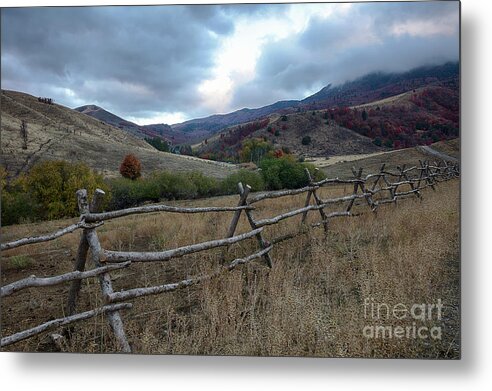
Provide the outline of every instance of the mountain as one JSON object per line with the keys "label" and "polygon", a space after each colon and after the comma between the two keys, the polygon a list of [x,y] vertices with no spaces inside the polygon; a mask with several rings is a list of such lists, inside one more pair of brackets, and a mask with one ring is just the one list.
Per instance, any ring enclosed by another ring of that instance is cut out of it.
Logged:
{"label": "mountain", "polygon": [[212,134],[229,126],[252,121],[269,115],[276,112],[280,112],[285,109],[290,109],[295,106],[300,102],[295,100],[290,100],[288,101],[280,101],[270,105],[254,109],[245,108],[228,114],[216,114],[208,117],[190,120],[179,124],[171,125],[172,129],[187,132],[195,132],[201,130],[205,130]]}
{"label": "mountain", "polygon": [[252,109],[245,108],[226,114],[216,114],[202,118],[194,119],[173,125],[159,124],[140,126],[119,117],[95,105],[89,105],[75,108],[79,111],[131,133],[141,138],[150,137],[160,137],[173,144],[193,144],[209,138],[222,130],[232,126],[265,118],[275,113],[280,114],[287,114],[305,110],[312,110],[359,105],[382,99],[429,85],[447,87],[458,90],[459,63],[447,63],[439,66],[428,66],[420,67],[404,73],[391,73],[375,72],[337,86],[329,84],[316,93],[301,100],[289,100],[281,101],[262,107]]}
{"label": "mountain", "polygon": [[316,93],[300,101],[300,105],[305,108],[318,109],[327,108],[335,106],[341,107],[358,105],[367,103],[403,93],[408,91],[426,86],[440,86],[458,89],[459,81],[459,63],[447,63],[439,66],[430,66],[420,67],[404,73],[391,73],[375,72],[335,87],[328,85]]}
{"label": "mountain", "polygon": [[188,133],[200,131],[212,134],[228,127],[260,119],[274,113],[286,114],[302,110],[324,109],[332,107],[350,106],[367,103],[402,93],[425,86],[432,85],[448,87],[458,90],[459,80],[459,62],[433,66],[420,67],[404,73],[391,73],[375,72],[338,86],[333,86],[329,84],[316,93],[301,100],[294,100],[280,101],[270,105],[253,109],[246,108],[226,114],[213,115],[208,117],[190,120],[179,124],[171,125],[172,129]]}
{"label": "mountain", "polygon": [[[126,154],[133,153],[141,160],[144,174],[159,169],[165,169],[177,172],[198,171],[210,176],[222,178],[235,171],[235,166],[222,163],[206,161],[197,158],[177,155],[158,151],[145,141],[118,127],[113,126],[84,113],[56,104],[45,103],[37,98],[21,92],[1,90],[1,155],[0,162],[7,170],[9,176],[14,177],[28,170],[36,161],[59,159],[74,162],[83,162],[107,176],[119,176],[119,166]],[[95,107],[85,107],[86,110],[107,120],[115,120],[114,116]],[[27,144],[23,145],[20,129],[23,120],[27,125]]]}
{"label": "mountain", "polygon": [[228,128],[194,147],[199,155],[204,158],[222,161],[238,161],[240,155],[244,148],[244,141],[248,139],[255,139],[268,143],[273,150],[292,153],[299,156],[324,157],[339,155],[361,154],[384,151],[384,147],[375,145],[370,138],[361,135],[354,131],[339,125],[335,121],[327,120],[325,112],[319,111],[308,111],[304,110],[301,112],[281,115],[274,113],[267,118]]}
{"label": "mountain", "polygon": [[86,105],[73,109],[82,113],[90,116],[100,121],[118,128],[123,129],[136,136],[140,138],[144,138],[146,136],[140,130],[138,125],[122,118],[96,105]]}
{"label": "mountain", "polygon": [[209,136],[210,132],[197,130],[192,134],[188,132],[184,132],[177,129],[173,129],[168,124],[139,125],[124,119],[96,105],[91,104],[78,107],[74,109],[79,112],[85,114],[105,123],[126,131],[139,138],[152,138],[157,137],[167,141],[172,145],[183,144],[188,144],[199,141]]}
{"label": "mountain", "polygon": [[265,118],[225,129],[195,147],[201,157],[217,160],[238,161],[241,151],[245,149],[244,140],[249,139],[257,139],[267,143],[276,151],[287,150],[298,155],[317,157],[369,153],[391,149],[407,148],[419,145],[427,145],[442,140],[448,140],[459,137],[459,90],[451,86],[446,87],[434,83],[428,86],[413,89],[404,93],[360,105],[340,107],[336,106],[326,109],[307,110],[300,107],[293,113],[280,115],[275,113]]}

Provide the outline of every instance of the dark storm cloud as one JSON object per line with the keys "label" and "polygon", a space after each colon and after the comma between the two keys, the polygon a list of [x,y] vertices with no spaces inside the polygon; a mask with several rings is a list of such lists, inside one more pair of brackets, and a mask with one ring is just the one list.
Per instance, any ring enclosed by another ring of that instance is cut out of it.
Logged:
{"label": "dark storm cloud", "polygon": [[[2,9],[1,25],[2,41],[2,87],[54,98],[58,102],[72,107],[92,103],[98,104],[123,117],[149,118],[163,112],[184,112],[188,118],[210,114],[203,105],[203,98],[198,91],[200,84],[217,76],[213,70],[225,38],[233,36],[237,20],[259,20],[272,17],[288,22],[288,12],[299,6],[276,4],[252,5],[101,7],[22,8]],[[417,3],[374,3],[354,4],[347,12],[340,11],[326,19],[313,16],[304,30],[279,41],[265,40],[257,64],[254,78],[248,83],[235,85],[230,111],[244,107],[256,107],[284,99],[302,98],[329,83],[338,84],[373,71],[404,71],[424,64],[435,64],[458,59],[458,2],[422,2]]]}
{"label": "dark storm cloud", "polygon": [[312,92],[330,83],[337,84],[359,77],[374,71],[400,72],[424,65],[438,64],[448,61],[458,60],[459,52],[458,21],[458,2],[423,2],[421,3],[388,3],[376,4],[372,3],[353,5],[347,14],[327,19],[312,19],[305,31],[294,38],[289,37],[281,41],[267,44],[263,49],[257,65],[257,78],[235,90],[234,103],[237,107],[251,107],[263,105],[279,99],[304,98],[307,92]]}
{"label": "dark storm cloud", "polygon": [[140,111],[178,111],[187,109],[197,102],[196,85],[209,75],[213,65],[214,55],[220,43],[220,37],[233,31],[234,25],[221,8],[200,6],[194,7],[179,6],[152,7],[51,8],[5,9],[2,13],[2,87],[15,88],[41,95],[53,96],[57,100],[72,106],[81,103],[98,103],[125,115],[139,116]]}

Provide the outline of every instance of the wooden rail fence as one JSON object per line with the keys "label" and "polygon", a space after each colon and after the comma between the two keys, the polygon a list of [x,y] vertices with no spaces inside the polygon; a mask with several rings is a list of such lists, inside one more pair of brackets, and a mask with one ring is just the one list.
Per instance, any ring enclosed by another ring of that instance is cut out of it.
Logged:
{"label": "wooden rail fence", "polygon": [[[82,230],[73,272],[50,277],[31,276],[11,283],[1,287],[1,297],[6,297],[26,288],[51,286],[70,282],[65,316],[1,338],[1,348],[47,331],[102,314],[106,316],[121,352],[132,352],[126,336],[120,311],[132,309],[131,300],[139,297],[169,292],[199,283],[257,259],[262,258],[270,269],[274,265],[270,252],[274,245],[305,233],[308,212],[319,213],[320,221],[308,225],[312,227],[322,227],[328,233],[330,218],[357,216],[351,211],[358,200],[367,205],[373,213],[382,205],[396,203],[398,199],[413,197],[422,198],[422,190],[428,187],[432,189],[440,182],[459,177],[459,167],[458,163],[420,161],[419,165],[411,167],[402,166],[390,172],[383,163],[378,173],[362,176],[363,169],[352,169],[353,179],[328,178],[315,182],[307,169],[309,185],[299,189],[264,192],[250,196],[251,187],[238,183],[239,202],[236,207],[207,207],[191,208],[162,205],[145,206],[107,212],[99,212],[105,193],[98,188],[89,203],[86,189],[78,190],[76,194],[80,213],[80,222],[42,236],[24,238],[0,245],[1,250],[8,250],[22,246],[54,240],[78,229]],[[153,212],[182,213],[205,213],[234,212],[225,238],[185,246],[164,251],[148,252],[127,252],[102,249],[96,230],[104,221],[134,214],[152,213]],[[233,260],[213,273],[163,285],[136,288],[115,292],[112,287],[111,272],[129,267],[132,263],[147,262],[163,262],[210,249],[228,246],[254,237],[258,243],[258,250],[250,255]],[[291,196],[306,193],[304,206],[273,217],[260,219],[254,217],[255,204],[263,200]],[[76,306],[82,280],[97,276],[105,306],[76,314]],[[263,228],[302,214],[300,229],[280,237],[265,239]],[[317,192],[321,187],[339,184],[353,185],[352,194],[323,200]],[[246,216],[252,230],[241,234],[235,234],[240,217],[243,212]],[[325,208],[339,204],[343,206],[341,210],[328,213]],[[85,271],[89,250],[92,269]]]}

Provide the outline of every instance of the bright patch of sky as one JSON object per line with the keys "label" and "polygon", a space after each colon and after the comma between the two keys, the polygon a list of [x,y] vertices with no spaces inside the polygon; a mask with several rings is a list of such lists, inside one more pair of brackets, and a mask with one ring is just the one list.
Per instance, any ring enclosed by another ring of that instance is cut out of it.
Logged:
{"label": "bright patch of sky", "polygon": [[224,39],[217,55],[212,78],[204,80],[199,86],[198,90],[202,98],[203,106],[214,112],[225,112],[229,110],[235,88],[254,79],[256,75],[256,66],[264,45],[294,36],[305,30],[312,18],[324,20],[346,14],[351,8],[352,4],[295,4],[290,6],[287,13],[270,13],[266,16],[261,18],[249,15],[237,18],[233,35]]}
{"label": "bright patch of sky", "polygon": [[136,117],[130,116],[126,118],[129,121],[135,123],[139,125],[164,124],[174,124],[183,122],[189,119],[184,113],[180,112],[169,113],[165,112],[160,112],[162,113],[157,113],[153,115],[147,115],[144,117]]}

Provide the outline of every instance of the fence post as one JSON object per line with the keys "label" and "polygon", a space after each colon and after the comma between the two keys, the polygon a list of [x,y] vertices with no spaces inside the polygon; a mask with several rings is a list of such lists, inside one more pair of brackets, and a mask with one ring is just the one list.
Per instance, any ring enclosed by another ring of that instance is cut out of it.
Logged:
{"label": "fence post", "polygon": [[[361,167],[357,173],[354,166],[353,168],[352,166],[352,172],[356,181],[354,184],[353,191],[353,193],[354,197],[357,193],[359,185],[359,183],[358,181],[361,177],[363,169]],[[355,201],[355,199],[351,199],[349,203],[346,210],[349,213]]]}
{"label": "fence post", "polygon": [[433,183],[429,175],[430,175],[429,166],[427,161],[421,162],[423,161],[419,160],[420,166],[421,164],[422,171],[422,173],[423,171],[425,176],[421,179],[425,179],[426,183],[435,191],[435,188]]}
{"label": "fence post", "polygon": [[[80,272],[84,271],[85,267],[86,260],[89,247],[85,231],[84,229],[81,233],[77,254],[75,262],[75,266],[74,270]],[[76,305],[81,285],[82,280],[75,280],[71,283],[68,295],[68,299],[66,308],[66,312],[69,316],[74,314],[76,309]]]}
{"label": "fence post", "polygon": [[[352,167],[352,172],[356,181],[354,184],[353,196],[357,195],[358,189],[360,188],[368,205],[374,213],[376,210],[376,206],[373,201],[371,195],[366,192],[365,185],[365,181],[362,180],[362,174],[363,168],[360,168],[358,172],[356,171],[355,167]],[[349,203],[346,211],[349,213],[355,202],[355,197]]]}
{"label": "fence post", "polygon": [[377,178],[373,185],[372,184],[371,191],[375,191],[378,184],[382,176],[384,176],[384,174],[383,172],[385,168],[386,164],[387,163],[383,163],[380,168],[379,175],[378,173]]}
{"label": "fence post", "polygon": [[[254,230],[258,228],[255,221],[251,210],[246,209],[245,211],[247,218],[252,230]],[[269,247],[270,243],[264,240],[261,232],[257,234],[256,233],[256,237],[260,247],[262,249]],[[243,189],[241,193],[241,198],[244,198],[244,205],[248,205],[247,198],[252,188],[248,185]],[[269,268],[272,268],[273,264],[269,251],[263,255],[264,259]]]}
{"label": "fence post", "polygon": [[[312,194],[312,190],[309,190],[307,194],[305,202],[304,207],[308,207],[310,204],[310,202]],[[304,211],[302,216],[301,223],[302,224],[304,224],[308,214],[308,211]]]}
{"label": "fence post", "polygon": [[412,191],[414,191],[414,193],[417,197],[418,199],[421,196],[418,188],[416,190],[414,184],[410,180],[407,174],[404,170],[400,171],[402,172],[403,178],[407,181],[408,181]]}
{"label": "fence post", "polygon": [[[309,191],[308,196],[307,195],[305,206],[309,206],[310,199],[311,195],[312,195],[315,201],[315,204],[318,206],[322,204],[321,200],[316,193],[315,189],[311,190],[313,191]],[[325,235],[328,231],[328,219],[326,213],[325,213],[323,208],[319,208],[321,209],[318,209],[321,217],[324,229]],[[308,177],[310,187],[311,186],[313,186],[314,181],[308,168],[305,168],[305,171]],[[304,223],[306,218],[307,218],[308,210],[303,213],[302,219],[302,223]]]}
{"label": "fence post", "polygon": [[[241,182],[240,181],[237,185],[238,191],[240,198],[238,203],[238,207],[246,205],[246,199],[250,191],[250,187],[244,188]],[[242,211],[243,210],[238,210],[234,212],[233,219],[232,219],[228,230],[227,237],[233,237]]]}
{"label": "fence post", "polygon": [[[120,348],[123,352],[131,353],[131,348],[127,340],[123,326],[123,323],[119,311],[111,311],[106,314],[111,328],[115,336]],[[86,238],[90,249],[92,264],[93,262],[94,267],[101,267],[101,255],[102,251],[96,231],[94,227],[89,227],[84,230],[86,234]],[[113,292],[111,279],[109,273],[105,273],[99,276],[101,290],[105,301],[106,301]],[[84,189],[77,191],[78,203],[82,206],[82,210],[88,210],[87,195],[87,191]],[[95,208],[99,208],[105,193],[99,189],[95,193],[92,205]]]}
{"label": "fence post", "polygon": [[371,194],[371,199],[373,207],[372,208],[373,213],[377,213],[378,204],[372,198],[372,197],[377,189],[377,187],[382,177],[384,182],[385,180],[384,171],[386,164],[387,163],[383,163],[381,166],[378,174],[375,181],[372,186],[370,190]]}
{"label": "fence post", "polygon": [[[96,213],[100,211],[105,193],[100,189],[96,189],[90,206],[88,206],[87,199],[83,195],[80,190],[76,192],[80,216],[82,216],[89,212]],[[82,272],[85,268],[89,244],[87,240],[87,232],[85,228],[82,231],[77,252],[74,270]],[[74,314],[76,309],[76,305],[82,281],[80,280],[75,280],[71,283],[68,297],[66,311],[68,315]]]}

